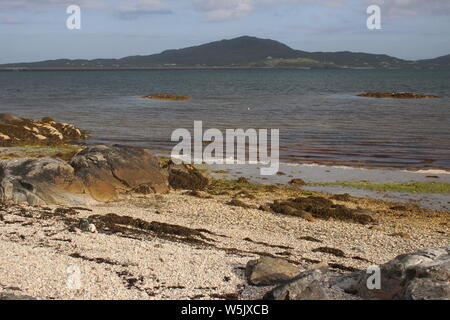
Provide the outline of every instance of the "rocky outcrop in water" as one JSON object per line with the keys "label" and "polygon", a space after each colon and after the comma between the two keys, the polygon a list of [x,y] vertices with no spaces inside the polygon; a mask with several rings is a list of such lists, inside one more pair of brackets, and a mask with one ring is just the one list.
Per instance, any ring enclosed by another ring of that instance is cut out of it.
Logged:
{"label": "rocky outcrop in water", "polygon": [[0,161],[0,200],[4,203],[53,204],[84,204],[99,201],[111,201],[120,199],[124,194],[133,193],[163,193],[169,191],[167,174],[160,168],[158,159],[149,153],[146,149],[121,146],[106,146],[102,145],[89,147],[76,154],[69,163],[56,159],[45,158],[35,159],[21,159]]}
{"label": "rocky outcrop in water", "polygon": [[87,133],[72,125],[65,123],[57,122],[50,118],[44,118],[40,121],[21,118],[11,114],[0,114],[0,147],[5,147],[31,145],[53,146],[60,145],[70,142],[86,140],[87,136]]}
{"label": "rocky outcrop in water", "polygon": [[363,97],[376,98],[386,98],[407,99],[415,99],[434,98],[440,98],[440,97],[432,95],[427,95],[419,94],[404,92],[391,92],[393,93],[385,92],[369,92],[365,93],[359,94],[357,96]]}
{"label": "rocky outcrop in water", "polygon": [[385,264],[379,266],[380,274],[380,285],[368,287],[368,283],[376,284],[373,277],[373,272],[361,271],[349,274],[339,275],[332,273],[325,268],[320,268],[306,271],[301,273],[296,277],[273,289],[266,293],[265,299],[278,300],[304,300],[313,299],[317,300],[340,299],[366,299],[389,300],[450,300],[450,246],[441,248],[433,248],[421,250],[413,253],[401,255]]}
{"label": "rocky outcrop in water", "polygon": [[191,100],[191,98],[186,96],[181,96],[170,94],[151,94],[153,95],[149,95],[143,96],[143,98],[155,100],[161,100],[178,101],[182,101]]}

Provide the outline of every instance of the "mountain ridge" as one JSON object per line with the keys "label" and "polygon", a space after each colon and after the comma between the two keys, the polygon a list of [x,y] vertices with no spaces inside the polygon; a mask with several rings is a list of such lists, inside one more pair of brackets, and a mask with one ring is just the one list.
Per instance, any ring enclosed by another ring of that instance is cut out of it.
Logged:
{"label": "mountain ridge", "polygon": [[425,60],[411,61],[401,59],[384,54],[373,54],[361,52],[340,51],[336,52],[310,52],[294,49],[278,41],[270,39],[264,39],[248,36],[242,36],[237,38],[220,40],[200,45],[177,49],[166,50],[158,54],[129,56],[118,59],[61,59],[22,63],[13,63],[0,65],[0,69],[72,69],[106,69],[173,68],[212,68],[216,67],[237,68],[371,68],[429,68],[450,67],[450,55]]}

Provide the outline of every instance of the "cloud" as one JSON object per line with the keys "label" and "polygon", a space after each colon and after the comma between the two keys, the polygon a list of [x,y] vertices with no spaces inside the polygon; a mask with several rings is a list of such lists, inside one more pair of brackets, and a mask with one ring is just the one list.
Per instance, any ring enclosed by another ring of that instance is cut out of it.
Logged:
{"label": "cloud", "polygon": [[255,0],[191,0],[195,8],[200,11],[205,12],[209,21],[221,21],[232,20],[240,18],[245,16],[254,10],[254,4]]}
{"label": "cloud", "polygon": [[21,24],[24,23],[20,20],[16,18],[9,16],[0,16],[0,24]]}
{"label": "cloud", "polygon": [[0,0],[0,11],[5,12],[22,12],[27,11],[42,12],[57,8],[64,8],[72,4],[80,5],[81,9],[97,10],[101,10],[108,13],[112,13],[122,19],[132,19],[151,14],[167,14],[171,13],[170,7],[164,2],[167,0],[127,0],[125,1],[119,0],[40,0]]}
{"label": "cloud", "polygon": [[142,16],[154,14],[171,14],[172,12],[171,7],[159,0],[137,0],[133,1],[127,1],[126,4],[123,2],[117,7],[116,12],[119,17],[123,19],[133,19],[138,18]]}
{"label": "cloud", "polygon": [[76,4],[83,8],[96,9],[104,8],[108,5],[105,1],[101,0],[74,0],[70,1],[66,0],[0,0],[0,9],[2,12],[9,11],[45,11],[50,8],[59,7],[66,7],[72,4]]}
{"label": "cloud", "polygon": [[346,0],[191,0],[195,8],[200,11],[206,13],[207,19],[210,21],[223,21],[239,19],[246,16],[260,8],[277,6],[287,4],[303,4],[333,7],[341,6]]}
{"label": "cloud", "polygon": [[450,15],[450,0],[365,0],[367,5],[374,4],[379,5],[383,12],[387,13],[390,18],[395,18],[409,16],[432,15]]}

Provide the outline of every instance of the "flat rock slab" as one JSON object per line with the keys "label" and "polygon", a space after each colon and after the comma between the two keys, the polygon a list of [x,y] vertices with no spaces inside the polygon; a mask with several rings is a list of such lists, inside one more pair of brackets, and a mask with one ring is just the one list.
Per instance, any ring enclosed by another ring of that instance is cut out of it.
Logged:
{"label": "flat rock slab", "polygon": [[266,286],[279,284],[287,281],[297,276],[300,272],[299,268],[286,261],[282,259],[277,259],[269,257],[263,257],[258,260],[252,260],[247,263],[246,270],[246,275],[249,282],[254,285],[261,286]]}

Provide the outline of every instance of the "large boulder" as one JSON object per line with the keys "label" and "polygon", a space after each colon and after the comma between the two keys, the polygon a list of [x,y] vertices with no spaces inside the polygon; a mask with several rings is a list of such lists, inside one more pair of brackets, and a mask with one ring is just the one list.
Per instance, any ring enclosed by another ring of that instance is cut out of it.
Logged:
{"label": "large boulder", "polygon": [[50,118],[45,118],[39,121],[21,118],[11,114],[3,113],[0,116],[0,147],[5,147],[31,145],[35,145],[52,146],[64,144],[70,142],[83,140],[87,138],[87,133],[72,125],[65,123],[57,122]]}
{"label": "large boulder", "polygon": [[75,169],[75,175],[80,178],[93,198],[99,201],[109,201],[118,199],[121,193],[127,192],[152,193],[164,193],[168,191],[168,187],[167,176],[160,166],[158,159],[151,154],[147,149],[127,146],[115,146],[100,145],[88,147],[74,156],[69,164]]}
{"label": "large boulder", "polygon": [[63,204],[74,205],[117,200],[121,199],[123,194],[136,193],[163,193],[169,191],[167,175],[160,167],[158,160],[145,149],[121,146],[105,146],[101,145],[86,148],[73,157],[69,164],[61,160],[48,158],[32,159],[20,159],[0,161],[0,198],[1,202],[37,204]]}
{"label": "large boulder", "polygon": [[68,164],[62,160],[47,158],[42,158],[38,159],[18,159],[6,161],[0,161],[0,200],[4,203],[27,203],[33,205],[47,204],[82,203],[88,202],[89,198],[85,194],[85,189],[81,180],[74,175],[74,169]]}
{"label": "large boulder", "polygon": [[354,292],[361,297],[369,299],[398,300],[450,300],[450,247],[444,247],[442,248],[434,248],[421,250],[414,253],[401,255],[389,262],[380,266],[380,289],[374,289],[370,290],[367,285],[367,281],[371,274],[366,272],[361,272],[352,276],[356,280],[344,289]]}
{"label": "large boulder", "polygon": [[329,272],[326,268],[313,269],[305,272],[266,293],[265,299],[284,300],[300,300],[313,299],[317,300],[328,299],[338,300],[357,299],[390,300],[450,300],[450,247],[419,250],[414,253],[401,255],[385,264],[379,266],[380,287],[367,285],[374,284],[374,274],[365,270],[343,275]]}
{"label": "large boulder", "polygon": [[333,285],[333,280],[337,275],[329,272],[327,265],[319,265],[299,274],[298,276],[266,293],[263,299],[272,300],[357,300],[361,298],[347,293],[342,289],[337,286]]}

